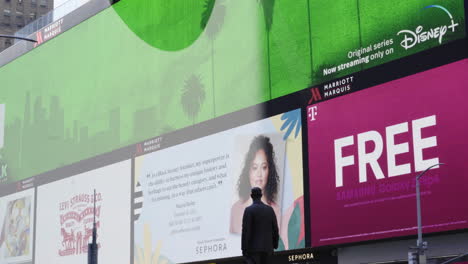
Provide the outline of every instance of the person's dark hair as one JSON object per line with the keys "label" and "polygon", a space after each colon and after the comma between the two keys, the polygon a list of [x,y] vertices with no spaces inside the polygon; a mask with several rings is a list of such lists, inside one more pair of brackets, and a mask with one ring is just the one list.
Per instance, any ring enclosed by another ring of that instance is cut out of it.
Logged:
{"label": "person's dark hair", "polygon": [[256,153],[260,150],[264,150],[267,158],[269,173],[267,179],[267,183],[263,192],[264,195],[269,203],[273,203],[276,198],[278,187],[279,180],[279,176],[277,170],[275,160],[275,154],[271,143],[269,138],[263,135],[259,135],[252,140],[244,161],[244,165],[238,182],[238,190],[239,196],[243,201],[249,199],[252,186],[250,184],[249,177],[249,173],[251,165]]}
{"label": "person's dark hair", "polygon": [[260,199],[262,196],[262,192],[261,188],[257,187],[253,187],[251,190],[251,195],[252,199]]}

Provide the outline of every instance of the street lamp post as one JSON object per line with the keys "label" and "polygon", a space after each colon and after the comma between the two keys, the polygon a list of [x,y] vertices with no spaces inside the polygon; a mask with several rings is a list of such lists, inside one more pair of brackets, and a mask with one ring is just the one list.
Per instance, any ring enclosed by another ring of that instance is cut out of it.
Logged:
{"label": "street lamp post", "polygon": [[10,35],[4,35],[0,34],[0,38],[7,38],[18,39],[27,41],[32,42],[37,42],[37,40],[29,38],[16,36]]}
{"label": "street lamp post", "polygon": [[418,175],[416,177],[416,191],[417,211],[417,215],[418,235],[417,244],[415,249],[417,250],[415,251],[410,251],[409,256],[412,254],[417,253],[417,256],[418,264],[426,264],[426,257],[425,252],[427,249],[427,242],[422,241],[422,230],[421,209],[420,188],[420,186],[419,179],[429,170],[434,167],[445,164],[443,163],[438,163],[429,167],[422,172]]}

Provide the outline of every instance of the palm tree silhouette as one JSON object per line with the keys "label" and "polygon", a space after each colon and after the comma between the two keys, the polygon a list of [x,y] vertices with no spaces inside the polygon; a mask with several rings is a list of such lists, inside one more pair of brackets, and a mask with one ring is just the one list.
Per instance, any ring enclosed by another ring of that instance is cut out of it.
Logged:
{"label": "palm tree silhouette", "polygon": [[182,106],[183,110],[188,117],[192,119],[193,124],[195,124],[195,118],[199,113],[202,105],[205,99],[205,90],[200,77],[195,75],[191,75],[185,82],[185,84],[182,90],[181,101]]}
{"label": "palm tree silhouette", "polygon": [[270,58],[270,32],[272,27],[273,19],[273,11],[275,0],[259,0],[262,6],[264,15],[266,29],[267,37],[267,63],[268,67],[269,87],[269,97],[271,100],[272,96],[272,92],[271,90],[272,88],[271,79]]}
{"label": "palm tree silhouette", "polygon": [[[211,42],[211,59],[212,81],[213,108],[213,117],[216,117],[215,88],[214,60],[214,41],[221,29],[224,23],[225,13],[225,7],[220,1],[212,0],[205,0],[204,8],[200,25],[202,29],[206,29],[206,33]],[[217,3],[216,9],[214,13],[213,12],[216,3]]]}

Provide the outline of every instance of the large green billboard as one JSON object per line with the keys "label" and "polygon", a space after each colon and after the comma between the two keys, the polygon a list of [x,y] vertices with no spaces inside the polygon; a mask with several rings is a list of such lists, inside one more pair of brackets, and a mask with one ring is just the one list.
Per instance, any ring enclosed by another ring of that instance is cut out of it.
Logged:
{"label": "large green billboard", "polygon": [[0,132],[2,173],[0,178],[1,182],[10,182],[26,178],[159,135],[179,129],[291,93],[325,81],[369,68],[466,37],[463,0],[305,0],[301,1],[281,0],[170,1],[160,0],[122,0],[116,4],[64,33],[46,42],[0,69],[1,90],[0,97]]}

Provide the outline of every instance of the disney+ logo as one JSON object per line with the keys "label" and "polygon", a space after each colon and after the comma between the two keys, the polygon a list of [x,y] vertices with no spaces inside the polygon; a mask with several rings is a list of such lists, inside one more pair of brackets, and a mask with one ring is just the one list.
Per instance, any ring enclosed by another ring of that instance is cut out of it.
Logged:
{"label": "disney+ logo", "polygon": [[424,27],[420,24],[414,31],[410,30],[402,30],[397,33],[397,35],[402,34],[404,37],[400,44],[404,48],[407,50],[417,45],[417,44],[425,42],[432,39],[437,39],[440,45],[441,44],[444,36],[446,35],[447,31],[451,30],[451,32],[455,32],[455,28],[460,24],[454,22],[453,17],[449,11],[445,8],[439,5],[431,5],[424,8],[424,9],[433,8],[437,8],[443,10],[449,17],[452,22],[448,25],[444,25],[429,29],[424,31]]}

